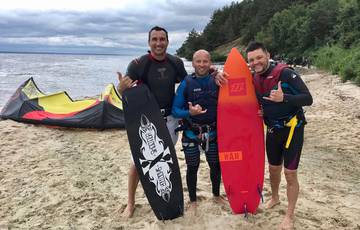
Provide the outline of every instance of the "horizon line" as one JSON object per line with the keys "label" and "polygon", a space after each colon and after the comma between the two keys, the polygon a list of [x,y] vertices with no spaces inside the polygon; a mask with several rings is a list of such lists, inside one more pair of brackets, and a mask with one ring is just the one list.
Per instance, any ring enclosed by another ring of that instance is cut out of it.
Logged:
{"label": "horizon line", "polygon": [[22,54],[50,54],[67,55],[98,55],[115,56],[131,56],[129,55],[120,54],[112,53],[96,53],[88,52],[90,53],[84,52],[64,52],[40,51],[8,51],[0,50],[0,53],[5,53]]}

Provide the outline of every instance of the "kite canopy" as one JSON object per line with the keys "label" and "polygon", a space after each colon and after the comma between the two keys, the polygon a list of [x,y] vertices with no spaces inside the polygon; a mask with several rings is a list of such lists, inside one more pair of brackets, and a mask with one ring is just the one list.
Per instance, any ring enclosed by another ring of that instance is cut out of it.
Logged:
{"label": "kite canopy", "polygon": [[1,118],[24,122],[57,126],[81,128],[96,128],[100,129],[115,128],[125,128],[124,114],[122,106],[122,102],[113,84],[109,84],[98,98],[76,100],[72,100],[65,91],[46,95],[39,90],[32,78],[28,78],[16,91],[6,104],[1,113]]}

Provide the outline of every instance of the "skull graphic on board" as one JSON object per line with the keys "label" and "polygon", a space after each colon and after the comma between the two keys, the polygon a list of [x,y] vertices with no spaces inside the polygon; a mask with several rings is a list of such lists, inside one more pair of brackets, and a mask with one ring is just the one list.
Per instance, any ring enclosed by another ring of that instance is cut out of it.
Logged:
{"label": "skull graphic on board", "polygon": [[140,120],[139,135],[142,141],[142,144],[140,150],[143,156],[139,158],[143,173],[143,174],[148,176],[149,179],[155,186],[156,191],[159,196],[161,196],[164,201],[169,202],[170,198],[170,194],[172,189],[172,184],[170,180],[171,170],[169,164],[173,164],[173,162],[170,153],[169,147],[165,145],[164,141],[157,136],[157,130],[154,124],[142,113]]}

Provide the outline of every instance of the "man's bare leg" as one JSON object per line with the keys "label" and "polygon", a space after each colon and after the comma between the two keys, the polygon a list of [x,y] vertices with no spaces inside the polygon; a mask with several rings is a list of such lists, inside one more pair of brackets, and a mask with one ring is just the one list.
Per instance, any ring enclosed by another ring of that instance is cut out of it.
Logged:
{"label": "man's bare leg", "polygon": [[269,166],[270,182],[272,195],[270,200],[266,202],[265,207],[266,209],[270,209],[279,204],[280,203],[279,196],[279,187],[281,179],[281,177],[282,165],[278,166],[272,165],[269,164]]}
{"label": "man's bare leg", "polygon": [[134,164],[132,163],[129,169],[128,176],[128,200],[127,205],[122,214],[123,217],[130,218],[132,217],[135,209],[135,195],[139,180],[139,177]]}
{"label": "man's bare leg", "polygon": [[297,177],[297,170],[291,170],[285,169],[285,171],[284,171],[287,183],[287,188],[288,208],[286,214],[281,224],[280,225],[280,229],[286,229],[286,230],[290,229],[294,229],[294,214],[296,203],[298,198],[299,190],[299,185]]}

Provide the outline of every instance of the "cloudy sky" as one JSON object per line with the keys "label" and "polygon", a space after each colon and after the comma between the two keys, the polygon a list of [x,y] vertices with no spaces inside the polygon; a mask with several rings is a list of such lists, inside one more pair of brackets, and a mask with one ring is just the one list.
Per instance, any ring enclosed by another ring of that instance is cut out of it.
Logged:
{"label": "cloudy sky", "polygon": [[0,51],[34,52],[62,52],[89,53],[139,54],[144,53],[147,49],[147,32],[152,26],[157,25],[165,27],[169,32],[170,45],[169,52],[174,53],[181,45],[192,28],[201,31],[209,21],[213,11],[231,3],[231,0],[210,0],[204,1],[182,0],[64,0],[11,0],[0,2]]}

